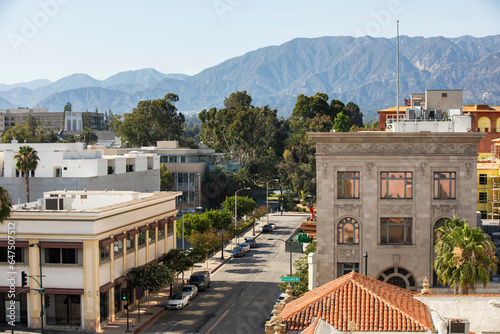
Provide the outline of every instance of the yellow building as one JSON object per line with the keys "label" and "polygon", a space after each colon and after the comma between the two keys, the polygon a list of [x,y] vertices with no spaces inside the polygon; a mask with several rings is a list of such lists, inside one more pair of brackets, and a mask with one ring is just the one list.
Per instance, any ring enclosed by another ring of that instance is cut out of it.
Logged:
{"label": "yellow building", "polygon": [[494,219],[496,220],[500,219],[500,175],[499,171],[500,169],[500,144],[497,140],[493,140],[494,144],[492,147],[491,153],[488,158],[480,156],[477,165],[477,209],[481,214],[481,219]]}
{"label": "yellow building", "polygon": [[[8,323],[11,319],[33,328],[50,328],[71,330],[80,329],[91,331],[99,331],[102,325],[115,319],[116,315],[124,311],[121,297],[121,289],[127,287],[126,274],[128,269],[156,261],[168,250],[176,247],[175,199],[181,192],[165,192],[143,193],[128,191],[52,191],[47,193],[37,202],[14,206],[10,218],[0,225],[0,275],[4,282],[0,287],[0,321]],[[27,286],[22,287],[21,276],[22,271],[28,274]],[[44,300],[44,317],[40,317],[42,296]],[[43,284],[46,292],[41,296],[39,283]],[[133,295],[130,302],[136,300]]]}

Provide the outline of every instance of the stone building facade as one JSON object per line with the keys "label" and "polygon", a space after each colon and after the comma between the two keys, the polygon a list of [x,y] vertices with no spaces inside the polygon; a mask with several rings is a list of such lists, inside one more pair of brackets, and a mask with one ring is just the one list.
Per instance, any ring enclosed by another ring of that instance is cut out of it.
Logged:
{"label": "stone building facade", "polygon": [[460,216],[469,221],[472,225],[476,225],[476,174],[477,144],[485,135],[480,133],[410,133],[359,132],[355,133],[308,133],[316,143],[317,183],[317,228],[318,284],[324,284],[353,270],[358,271],[371,277],[412,290],[427,277],[434,280],[432,265],[434,258],[433,242],[434,228],[455,215]]}

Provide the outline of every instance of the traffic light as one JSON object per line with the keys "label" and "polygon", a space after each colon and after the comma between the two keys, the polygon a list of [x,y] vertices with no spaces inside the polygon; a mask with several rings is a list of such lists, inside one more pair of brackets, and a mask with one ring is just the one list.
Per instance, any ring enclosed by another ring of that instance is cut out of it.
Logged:
{"label": "traffic light", "polygon": [[28,276],[26,272],[24,271],[22,271],[21,274],[21,286],[23,287],[27,285],[28,285]]}
{"label": "traffic light", "polygon": [[122,288],[121,291],[121,295],[122,301],[127,301],[128,297],[127,299],[128,295],[127,297],[128,294],[127,293],[127,288]]}
{"label": "traffic light", "polygon": [[47,294],[45,294],[45,303],[44,307],[47,308],[50,306],[50,296]]}

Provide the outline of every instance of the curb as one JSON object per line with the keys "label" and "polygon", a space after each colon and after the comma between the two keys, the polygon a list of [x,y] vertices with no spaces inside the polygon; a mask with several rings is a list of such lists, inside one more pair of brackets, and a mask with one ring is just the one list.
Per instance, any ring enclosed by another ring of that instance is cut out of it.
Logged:
{"label": "curb", "polygon": [[147,326],[151,322],[161,315],[164,311],[165,310],[160,310],[148,320],[138,328],[132,332],[135,334],[138,333]]}

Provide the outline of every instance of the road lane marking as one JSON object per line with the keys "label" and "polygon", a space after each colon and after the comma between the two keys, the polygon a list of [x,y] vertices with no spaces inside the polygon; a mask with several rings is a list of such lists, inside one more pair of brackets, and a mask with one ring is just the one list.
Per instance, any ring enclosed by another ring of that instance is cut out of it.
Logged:
{"label": "road lane marking", "polygon": [[212,326],[207,330],[205,334],[209,334],[219,323],[229,312],[231,310],[229,309],[227,310],[226,310]]}

